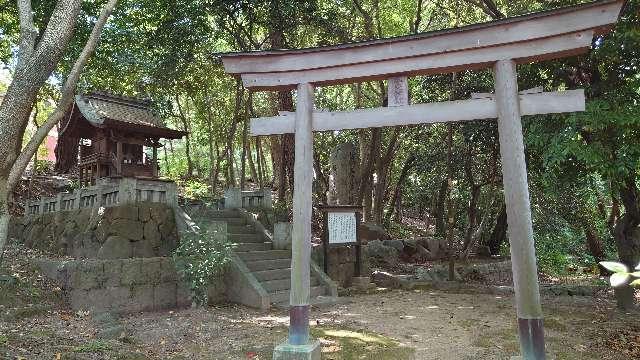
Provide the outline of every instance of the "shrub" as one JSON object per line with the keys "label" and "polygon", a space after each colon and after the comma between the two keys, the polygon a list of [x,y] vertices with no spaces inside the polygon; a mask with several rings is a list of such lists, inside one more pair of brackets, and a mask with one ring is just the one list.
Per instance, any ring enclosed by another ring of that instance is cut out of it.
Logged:
{"label": "shrub", "polygon": [[177,271],[181,274],[190,287],[194,301],[201,306],[207,304],[207,289],[209,281],[214,277],[222,273],[226,264],[230,261],[233,245],[227,241],[226,230],[224,226],[217,227],[212,224],[208,228],[197,233],[191,232],[185,232],[181,233],[180,245],[175,250],[173,256]]}

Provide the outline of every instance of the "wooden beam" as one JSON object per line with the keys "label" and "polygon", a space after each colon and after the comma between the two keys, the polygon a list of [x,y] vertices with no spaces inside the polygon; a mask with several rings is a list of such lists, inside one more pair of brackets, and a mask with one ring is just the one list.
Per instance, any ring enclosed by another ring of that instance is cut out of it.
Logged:
{"label": "wooden beam", "polygon": [[117,140],[116,145],[116,172],[118,176],[122,175],[123,152],[122,142]]}
{"label": "wooden beam", "polygon": [[388,78],[398,76],[412,76],[445,73],[470,69],[490,68],[496,61],[507,58],[514,59],[519,63],[525,63],[562,57],[587,51],[590,47],[593,35],[593,30],[584,31],[535,40],[504,44],[461,51],[424,55],[420,56],[325,68],[285,72],[257,73],[245,73],[241,75],[244,86],[248,88],[263,89],[294,88],[298,83],[310,83],[316,85],[331,85]]}
{"label": "wooden beam", "polygon": [[[343,130],[364,128],[448,122],[466,121],[497,118],[498,114],[496,102],[493,98],[464,100],[436,103],[354,110],[355,111],[325,112],[313,112],[313,131]],[[584,91],[581,89],[558,92],[548,92],[519,95],[521,115],[528,115],[583,111],[585,107]],[[283,112],[280,116],[250,119],[250,132],[252,136],[294,133],[295,115]]]}
{"label": "wooden beam", "polygon": [[284,72],[306,70],[341,66],[450,52],[454,52],[551,37],[563,34],[606,27],[617,21],[623,0],[587,4],[570,8],[559,9],[458,28],[420,34],[324,47],[295,50],[281,50],[228,54],[222,56],[226,72],[234,74],[255,73]]}
{"label": "wooden beam", "polygon": [[536,261],[527,178],[527,173],[521,119],[521,109],[522,101],[518,101],[516,66],[515,62],[508,60],[501,60],[494,65],[495,81],[495,90],[498,114],[498,125],[505,203],[507,212],[508,230],[517,313],[520,332],[520,340],[523,359],[540,360],[545,359],[542,317]]}

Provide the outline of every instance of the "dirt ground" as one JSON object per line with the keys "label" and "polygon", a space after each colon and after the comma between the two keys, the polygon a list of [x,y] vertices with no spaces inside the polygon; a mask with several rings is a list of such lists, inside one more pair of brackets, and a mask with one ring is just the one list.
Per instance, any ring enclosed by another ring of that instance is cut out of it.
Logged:
{"label": "dirt ground", "polygon": [[[95,314],[67,311],[60,300],[60,290],[41,277],[24,262],[16,260],[10,255],[4,273],[11,272],[18,282],[0,281],[0,357],[11,359],[270,359],[274,345],[286,338],[288,316],[285,310],[262,312],[235,305],[227,305],[121,316],[107,325]],[[311,309],[312,335],[322,341],[323,359],[398,359],[508,359],[519,352],[512,297],[480,294],[463,294],[424,289],[384,291],[347,297],[345,303]],[[610,298],[574,297],[552,297],[544,299],[547,350],[551,359],[640,359],[640,326],[637,314],[618,314]]]}

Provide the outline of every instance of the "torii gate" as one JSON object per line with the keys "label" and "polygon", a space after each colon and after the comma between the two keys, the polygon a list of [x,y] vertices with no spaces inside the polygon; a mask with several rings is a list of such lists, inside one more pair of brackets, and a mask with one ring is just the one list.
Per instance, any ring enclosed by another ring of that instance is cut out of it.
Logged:
{"label": "torii gate", "polygon": [[[512,265],[521,350],[524,359],[544,359],[543,318],[540,301],[521,122],[522,115],[584,111],[585,101],[582,89],[560,92],[518,91],[516,65],[570,56],[588,51],[594,36],[609,31],[618,19],[624,0],[604,0],[596,2],[463,27],[407,36],[300,50],[278,50],[222,54],[225,71],[241,78],[245,87],[257,90],[297,89],[296,111],[278,116],[251,120],[251,135],[295,133],[295,147],[292,250],[289,342],[276,346],[273,359],[320,359],[319,344],[309,339],[310,261],[313,165],[313,131],[337,130],[497,118]],[[494,69],[495,94],[475,95],[469,100],[413,105],[408,104],[406,76],[437,74],[490,67]],[[314,112],[314,87],[388,79],[389,107],[340,112]]]}

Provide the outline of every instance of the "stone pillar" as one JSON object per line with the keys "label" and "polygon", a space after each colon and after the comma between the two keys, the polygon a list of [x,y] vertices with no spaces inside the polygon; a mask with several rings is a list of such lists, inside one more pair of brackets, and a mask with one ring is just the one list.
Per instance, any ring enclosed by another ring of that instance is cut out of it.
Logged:
{"label": "stone pillar", "polygon": [[82,207],[81,202],[82,192],[82,188],[78,188],[75,192],[75,202],[74,206],[76,209],[80,209]]}
{"label": "stone pillar", "polygon": [[281,250],[290,250],[292,245],[292,238],[291,234],[292,228],[292,224],[288,222],[278,222],[274,224],[273,245],[274,249]]}
{"label": "stone pillar", "polygon": [[121,204],[133,203],[136,201],[136,197],[137,179],[133,178],[126,178],[124,177],[120,179],[118,193],[118,203]]}
{"label": "stone pillar", "polygon": [[272,197],[272,193],[271,188],[262,188],[263,198],[261,206],[266,209],[271,209],[273,204]]}
{"label": "stone pillar", "polygon": [[63,195],[62,193],[58,193],[56,200],[56,209],[57,211],[61,211],[63,210],[62,205],[63,207]]}
{"label": "stone pillar", "polygon": [[522,356],[526,360],[545,360],[543,320],[540,299],[529,197],[520,110],[520,104],[518,92],[516,65],[513,60],[501,60],[494,65],[495,81],[495,97],[498,110],[498,126],[504,189],[513,276]]}
{"label": "stone pillar", "polygon": [[225,202],[225,209],[233,209],[242,208],[242,196],[240,188],[231,187],[226,189],[224,194]]}
{"label": "stone pillar", "polygon": [[152,159],[152,173],[153,177],[158,177],[158,173],[157,156],[157,148],[154,143],[154,145],[152,147],[153,158]]}

